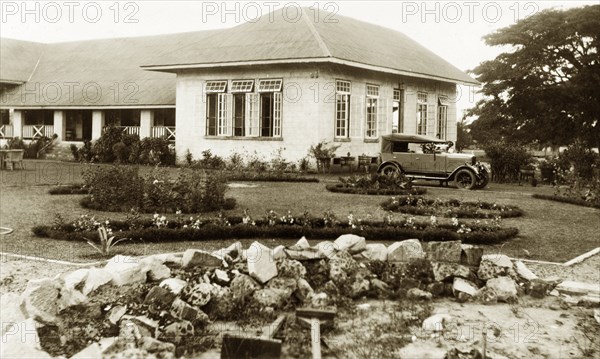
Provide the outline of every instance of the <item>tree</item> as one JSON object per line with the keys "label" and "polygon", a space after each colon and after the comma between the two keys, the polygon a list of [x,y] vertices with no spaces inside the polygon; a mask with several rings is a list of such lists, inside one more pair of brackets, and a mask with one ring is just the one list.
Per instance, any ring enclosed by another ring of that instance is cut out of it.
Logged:
{"label": "tree", "polygon": [[462,150],[470,146],[473,142],[472,136],[463,120],[457,123],[457,139],[455,147],[457,152],[462,152]]}
{"label": "tree", "polygon": [[524,143],[556,146],[569,144],[576,140],[584,141],[589,147],[599,146],[600,135],[600,56],[598,52],[600,39],[600,4],[562,11],[556,10],[546,10],[484,37],[486,44],[493,46],[511,46],[512,50],[499,55],[494,59],[482,63],[472,71],[483,85],[481,92],[484,97],[467,115],[479,117],[471,126],[473,138],[480,142],[488,142],[493,139],[509,139]]}

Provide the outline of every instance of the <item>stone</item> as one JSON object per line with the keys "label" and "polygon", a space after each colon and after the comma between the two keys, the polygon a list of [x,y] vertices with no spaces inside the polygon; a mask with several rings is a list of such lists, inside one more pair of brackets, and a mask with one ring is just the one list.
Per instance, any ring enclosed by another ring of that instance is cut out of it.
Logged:
{"label": "stone", "polygon": [[467,266],[479,267],[484,252],[483,247],[466,244],[462,244],[461,247],[460,263]]}
{"label": "stone", "polygon": [[170,278],[171,274],[171,270],[158,259],[154,256],[150,256],[141,260],[140,263],[142,266],[142,271],[146,273],[147,279],[154,282],[157,281],[161,281],[165,279]]}
{"label": "stone", "polygon": [[227,262],[234,263],[239,261],[242,259],[243,247],[241,242],[237,241],[232,244],[226,248],[223,248],[213,252],[213,254],[220,258],[224,258]]}
{"label": "stone", "polygon": [[600,295],[600,282],[594,283],[596,284],[587,283],[572,281],[564,281],[555,287],[560,293],[579,295],[593,294],[591,295]]}
{"label": "stone", "polygon": [[465,279],[457,277],[454,278],[453,287],[453,292],[456,297],[459,292],[465,293],[472,297],[476,294],[478,289],[476,285],[473,283]]}
{"label": "stone", "polygon": [[39,325],[32,317],[21,322],[14,324],[7,332],[2,335],[0,349],[0,358],[6,359],[27,358],[31,358],[42,359],[51,358],[53,357],[41,349],[39,336],[37,330]]}
{"label": "stone", "polygon": [[143,336],[141,331],[138,325],[129,319],[123,319],[120,324],[119,337],[122,342],[136,346]]}
{"label": "stone", "polygon": [[302,278],[306,276],[306,268],[302,264],[302,263],[296,260],[290,259],[284,259],[276,263],[277,267],[278,277],[284,277],[296,279]]}
{"label": "stone", "polygon": [[216,268],[213,274],[213,280],[220,285],[226,285],[230,283],[230,279],[228,274],[226,271]]}
{"label": "stone", "polygon": [[434,241],[430,242],[422,242],[422,249],[425,253],[427,258],[432,261],[443,262],[455,263],[459,263],[461,258],[462,249],[461,245],[461,241]]}
{"label": "stone", "polygon": [[288,258],[300,261],[320,259],[320,258],[324,258],[317,248],[313,247],[300,250],[289,249],[289,248],[284,249],[285,254]]}
{"label": "stone", "polygon": [[112,274],[108,271],[102,268],[89,268],[88,274],[85,281],[82,292],[84,295],[88,295],[93,292],[99,288],[112,282],[113,278]]}
{"label": "stone", "polygon": [[511,273],[513,264],[509,257],[505,255],[499,254],[494,254],[490,255],[483,255],[477,274],[478,278],[482,280],[486,281],[492,278],[509,275]]}
{"label": "stone", "polygon": [[287,302],[290,299],[291,293],[285,289],[271,288],[266,287],[258,290],[254,292],[253,297],[256,302],[263,307],[282,308]]}
{"label": "stone", "polygon": [[349,253],[354,254],[362,252],[366,249],[366,242],[365,238],[357,235],[351,234],[345,234],[340,236],[335,240],[333,244],[337,251],[347,250]]}
{"label": "stone", "polygon": [[523,279],[527,281],[531,281],[539,278],[521,261],[516,261],[514,264],[514,268],[518,276]]}
{"label": "stone", "polygon": [[378,295],[385,295],[389,293],[389,285],[385,282],[379,279],[375,278],[374,278],[372,279],[371,280],[371,288],[376,291]]}
{"label": "stone", "polygon": [[174,357],[176,346],[172,343],[164,342],[154,338],[148,337],[143,337],[139,345],[140,349],[141,349],[151,354],[156,354],[160,357],[165,357],[165,353],[170,354],[171,357]]}
{"label": "stone", "polygon": [[484,304],[495,304],[498,302],[498,298],[496,293],[494,289],[486,286],[486,287],[479,289],[475,297],[478,300]]}
{"label": "stone", "polygon": [[249,276],[244,274],[240,274],[233,279],[230,285],[230,289],[232,293],[234,299],[238,300],[242,300],[246,298],[251,297],[255,291],[262,286]]}
{"label": "stone", "polygon": [[184,337],[193,336],[194,334],[194,327],[192,323],[188,321],[183,320],[178,322],[173,323],[165,327],[161,335],[161,337],[172,343],[179,344]]}
{"label": "stone", "polygon": [[301,251],[307,249],[311,247],[307,239],[304,236],[296,242],[297,243],[292,246],[288,247],[288,249],[295,251]]}
{"label": "stone", "polygon": [[550,286],[545,281],[538,278],[531,280],[528,285],[527,291],[529,295],[535,298],[544,298]]}
{"label": "stone", "polygon": [[374,261],[387,261],[387,248],[384,244],[380,243],[371,243],[366,245],[366,249],[363,253],[369,260]]}
{"label": "stone", "polygon": [[11,292],[0,295],[0,320],[1,318],[0,326],[0,336],[2,336],[7,332],[12,330],[14,326],[26,320],[25,313],[20,309],[21,303],[21,298],[18,294]]}
{"label": "stone", "polygon": [[163,264],[171,264],[180,267],[182,266],[182,260],[183,254],[181,253],[160,253],[162,254],[157,254],[153,255],[153,257],[160,261]]}
{"label": "stone", "polygon": [[58,323],[57,317],[60,307],[60,300],[62,285],[62,281],[55,279],[44,278],[46,279],[32,280],[29,281],[26,289],[21,296],[21,310],[25,313],[27,318],[32,318],[41,323],[50,325]]}
{"label": "stone", "polygon": [[181,320],[185,320],[189,321],[194,324],[199,323],[205,324],[209,322],[209,318],[208,315],[198,308],[192,306],[178,298],[173,301],[170,310],[170,314],[174,317]]}
{"label": "stone", "polygon": [[277,277],[272,280],[267,284],[266,288],[273,288],[286,290],[289,294],[290,296],[297,288],[297,280],[293,278],[285,277]]}
{"label": "stone", "polygon": [[121,325],[121,329],[129,323],[133,323],[138,329],[138,331],[143,338],[143,336],[156,337],[157,335],[159,326],[159,322],[151,319],[145,316],[134,316],[126,315],[122,317],[120,325]]}
{"label": "stone", "polygon": [[108,313],[107,316],[109,322],[113,325],[117,325],[121,319],[126,313],[127,309],[127,306],[121,305],[115,305],[117,306],[111,308]]}
{"label": "stone", "polygon": [[350,287],[350,292],[347,294],[352,298],[357,298],[367,294],[370,290],[370,282],[367,278],[358,278],[352,279]]}
{"label": "stone", "polygon": [[195,249],[189,249],[184,252],[182,260],[182,266],[185,268],[190,268],[198,266],[207,267],[221,267],[223,263],[223,258],[214,254],[206,251]]}
{"label": "stone", "polygon": [[417,279],[408,277],[403,277],[405,278],[401,278],[399,283],[399,287],[404,290],[408,290],[414,288],[418,288],[420,285],[420,283]]}
{"label": "stone", "polygon": [[116,351],[118,346],[120,342],[119,337],[109,337],[101,339],[97,342],[90,344],[89,346],[78,353],[71,357],[71,359],[103,359],[104,355],[108,353]]}
{"label": "stone", "polygon": [[455,297],[458,303],[464,303],[468,301],[472,298],[472,296],[464,292],[458,292],[458,293]]}
{"label": "stone", "polygon": [[422,290],[418,288],[412,288],[407,291],[407,297],[408,299],[417,300],[431,300],[433,295],[429,292]]}
{"label": "stone", "polygon": [[295,297],[301,302],[305,302],[311,297],[314,292],[313,288],[311,286],[306,279],[302,278],[298,278],[300,279],[297,279],[297,288],[295,292],[294,293]]}
{"label": "stone", "polygon": [[117,255],[109,260],[104,269],[112,275],[112,283],[117,286],[121,286],[131,284],[138,283],[146,281],[146,273],[143,269],[141,263],[136,259],[129,256]]}
{"label": "stone", "polygon": [[315,294],[311,297],[311,307],[316,308],[324,308],[328,306],[329,304],[329,297],[326,293],[320,292]]}
{"label": "stone", "polygon": [[412,259],[417,258],[424,258],[424,253],[422,249],[421,244],[417,239],[409,239],[402,241],[394,243],[387,248],[387,258],[388,262],[408,262]]}
{"label": "stone", "polygon": [[455,263],[433,262],[432,267],[435,281],[447,281],[451,280],[455,277],[459,277],[473,281],[475,280],[475,274],[471,272],[470,268],[466,266]]}
{"label": "stone", "polygon": [[183,289],[187,286],[187,282],[181,279],[177,278],[169,278],[164,280],[158,285],[171,291],[173,294],[178,295],[181,293]]}
{"label": "stone", "polygon": [[422,329],[425,331],[440,332],[444,330],[444,325],[452,319],[452,315],[446,314],[441,313],[439,314],[435,314],[425,319],[422,324]]}
{"label": "stone", "polygon": [[69,289],[81,289],[85,282],[89,274],[90,269],[79,269],[68,273],[62,276],[64,283],[64,288]]}
{"label": "stone", "polygon": [[248,250],[248,254],[247,262],[249,275],[258,281],[258,282],[263,284],[275,277],[278,273],[276,264],[272,257],[272,250],[258,242],[254,242]]}
{"label": "stone", "polygon": [[213,290],[213,286],[207,283],[200,283],[193,286],[190,291],[188,296],[185,298],[188,303],[194,306],[198,307],[202,307],[209,303],[211,299],[211,294]]}
{"label": "stone", "polygon": [[273,259],[277,261],[288,257],[285,250],[285,246],[281,245],[274,247],[272,253]]}
{"label": "stone", "polygon": [[352,276],[359,269],[359,265],[353,257],[346,251],[340,251],[334,256],[330,259],[329,263],[330,267],[329,276],[334,283],[339,286],[345,284],[348,280],[349,276]]}
{"label": "stone", "polygon": [[317,257],[320,258],[330,258],[334,256],[337,252],[338,250],[332,241],[323,241],[319,242],[316,246],[317,253],[318,253]]}
{"label": "stone", "polygon": [[63,286],[61,289],[60,294],[58,305],[59,312],[67,308],[74,306],[81,305],[87,303],[88,298],[78,290],[73,288],[74,289],[69,289]]}
{"label": "stone", "polygon": [[489,279],[485,286],[494,290],[497,296],[498,301],[513,303],[518,300],[517,295],[517,287],[515,282],[509,277],[503,276],[495,278]]}
{"label": "stone", "polygon": [[155,313],[159,313],[164,310],[168,310],[175,299],[176,295],[166,288],[158,286],[154,286],[148,293],[145,298],[144,304],[149,306],[150,312]]}

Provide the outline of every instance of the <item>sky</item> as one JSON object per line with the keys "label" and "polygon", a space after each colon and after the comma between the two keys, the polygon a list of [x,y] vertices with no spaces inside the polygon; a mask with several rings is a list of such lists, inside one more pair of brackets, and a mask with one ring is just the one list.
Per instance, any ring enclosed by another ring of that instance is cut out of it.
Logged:
{"label": "sky", "polygon": [[[492,59],[505,49],[485,45],[482,37],[499,29],[513,24],[519,20],[549,8],[562,9],[596,4],[600,1],[392,1],[203,1],[25,1],[8,1],[0,0],[0,33],[2,37],[41,42],[59,42],[102,38],[139,36],[226,28],[250,21],[273,10],[284,11],[290,19],[296,19],[298,6],[309,7],[307,14],[321,21],[335,20],[337,14],[384,26],[404,33],[460,69],[466,71],[474,68],[483,61]],[[461,111],[472,106],[479,97],[474,93],[478,89],[460,86],[460,97],[457,107]]]}

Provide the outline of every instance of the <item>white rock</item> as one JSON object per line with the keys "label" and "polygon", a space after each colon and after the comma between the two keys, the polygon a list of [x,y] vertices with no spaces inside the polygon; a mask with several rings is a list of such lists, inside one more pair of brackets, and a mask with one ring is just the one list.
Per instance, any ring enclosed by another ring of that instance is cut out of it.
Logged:
{"label": "white rock", "polygon": [[84,283],[88,276],[90,270],[87,268],[83,269],[79,269],[68,273],[63,276],[64,283],[64,287],[68,289],[73,289],[83,283]]}
{"label": "white rock", "polygon": [[304,236],[296,242],[296,244],[288,248],[295,250],[301,250],[305,249],[310,248],[310,245],[307,239]]}
{"label": "white rock", "polygon": [[600,281],[594,284],[581,282],[571,281],[564,281],[558,285],[557,285],[555,289],[562,293],[572,294],[579,295],[583,295],[587,294],[598,295],[600,294]]}
{"label": "white rock", "polygon": [[387,248],[384,244],[380,243],[371,243],[366,245],[366,249],[364,253],[367,258],[371,260],[386,261],[387,259]]}
{"label": "white rock", "polygon": [[538,276],[533,273],[524,263],[520,261],[516,261],[514,264],[515,270],[520,277],[528,281],[531,281],[538,278]]}
{"label": "white rock", "polygon": [[453,287],[453,291],[456,296],[458,291],[459,292],[463,292],[470,295],[471,296],[475,296],[475,293],[476,295],[478,289],[476,285],[469,281],[462,278],[456,277],[454,278]]}
{"label": "white rock", "polygon": [[105,353],[112,352],[114,347],[118,345],[119,341],[119,337],[110,337],[106,338],[103,338],[98,342],[93,343],[78,353],[71,357],[71,359],[102,359]]}
{"label": "white rock", "polygon": [[63,285],[62,281],[55,279],[44,278],[46,279],[30,280],[25,291],[21,295],[22,302],[21,307],[25,313],[27,318],[32,318],[44,324],[56,324],[58,312],[61,308],[59,303],[61,290]]}
{"label": "white rock", "polygon": [[144,282],[146,281],[146,272],[144,272],[143,267],[139,260],[129,256],[117,255],[108,261],[104,268],[107,271],[112,275],[112,283],[117,286],[121,286],[129,284]]}
{"label": "white rock", "polygon": [[272,252],[273,258],[275,260],[280,260],[286,258],[287,258],[287,256],[285,252],[285,246],[281,245],[275,247]]}
{"label": "white rock", "polygon": [[422,249],[420,242],[416,239],[410,239],[394,243],[387,248],[387,258],[388,262],[407,262],[412,259],[417,258],[423,258],[425,254]]}
{"label": "white rock", "polygon": [[451,320],[452,316],[448,314],[443,314],[435,314],[425,319],[422,324],[422,329],[426,331],[433,331],[435,332],[444,330],[444,324]]}
{"label": "white rock", "polygon": [[111,282],[113,278],[111,273],[104,269],[94,268],[90,268],[82,292],[83,294],[87,295],[102,286],[107,284]]}
{"label": "white rock", "polygon": [[87,303],[88,299],[83,293],[76,289],[68,289],[63,287],[60,293],[60,297],[58,302],[59,310],[60,311],[67,308]]}
{"label": "white rock", "polygon": [[489,254],[487,255],[483,255],[482,257],[482,261],[489,261],[496,265],[497,266],[501,267],[510,268],[513,266],[511,259],[507,256],[502,254]]}
{"label": "white rock", "polygon": [[164,280],[158,285],[161,287],[169,289],[173,294],[179,295],[184,288],[187,284],[187,282],[181,279],[177,278],[169,278]]}
{"label": "white rock", "polygon": [[12,327],[25,320],[26,318],[20,307],[21,301],[21,297],[17,293],[9,292],[0,296],[0,316],[1,320],[0,325],[0,336],[4,335],[5,332],[11,330]]}
{"label": "white rock", "polygon": [[277,267],[275,262],[272,257],[272,250],[258,242],[254,242],[247,251],[248,259],[247,257],[248,271],[251,277],[263,284],[267,282],[271,279],[277,276]]}
{"label": "white rock", "polygon": [[210,267],[218,267],[222,266],[223,262],[223,258],[211,253],[206,251],[194,249],[189,249],[184,252],[182,262],[183,268],[188,268],[197,266]]}
{"label": "white rock", "polygon": [[237,241],[226,248],[222,248],[218,250],[213,252],[213,254],[221,258],[225,258],[228,257],[232,259],[230,260],[236,261],[240,260],[242,255],[243,250],[243,246],[241,242]]}
{"label": "white rock", "polygon": [[1,337],[2,345],[0,345],[0,358],[5,359],[28,358],[34,358],[39,359],[52,358],[49,354],[42,350],[40,344],[40,340],[37,331],[39,324],[31,318],[16,324]]}
{"label": "white rock", "polygon": [[140,261],[141,267],[142,265],[142,270],[150,281],[159,281],[170,277],[172,271],[159,259],[154,256],[150,256],[145,258]]}
{"label": "white rock", "polygon": [[493,278],[488,280],[486,284],[486,287],[493,289],[497,295],[498,301],[510,302],[516,300],[517,300],[517,288],[515,282],[509,277],[502,276],[502,277]]}
{"label": "white rock", "polygon": [[230,279],[226,271],[220,270],[221,269],[216,269],[214,273],[215,279],[220,283],[229,283],[230,281]]}
{"label": "white rock", "polygon": [[365,250],[366,246],[366,242],[365,238],[357,235],[351,234],[345,234],[338,237],[334,242],[335,248],[339,251],[344,250],[348,250],[352,254],[360,253]]}
{"label": "white rock", "polygon": [[181,266],[182,264],[182,260],[183,254],[179,253],[160,253],[162,254],[157,254],[153,255],[153,257],[160,261],[163,264],[173,264]]}
{"label": "white rock", "polygon": [[110,310],[108,314],[108,319],[113,325],[117,325],[122,317],[126,314],[127,308],[127,306],[119,305],[117,305]]}
{"label": "white rock", "polygon": [[319,258],[330,258],[334,256],[338,249],[337,249],[335,244],[333,242],[329,241],[321,241],[323,242],[319,242],[316,246]]}

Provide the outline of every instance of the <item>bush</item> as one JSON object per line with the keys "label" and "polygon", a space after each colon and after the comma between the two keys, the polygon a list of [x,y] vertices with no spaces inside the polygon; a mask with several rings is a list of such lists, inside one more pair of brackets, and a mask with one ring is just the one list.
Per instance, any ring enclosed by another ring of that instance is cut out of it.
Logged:
{"label": "bush", "polygon": [[139,211],[153,213],[158,212],[173,213],[177,211],[188,213],[207,212],[222,209],[231,209],[235,207],[235,200],[225,198],[225,193],[227,189],[227,181],[221,173],[214,173],[208,174],[195,170],[181,169],[178,176],[175,180],[171,180],[164,169],[156,168],[144,177],[139,177],[137,167],[116,165],[109,167],[95,166],[84,171],[84,186],[89,189],[89,196],[83,198],[79,203],[86,208],[104,211],[128,211],[132,208],[139,208]]}
{"label": "bush", "polygon": [[327,190],[334,192],[358,194],[385,195],[402,194],[421,194],[427,191],[424,189],[413,189],[412,181],[408,179],[402,174],[390,174],[390,175],[374,173],[365,175],[356,175],[348,177],[339,177],[339,184],[326,186]]}
{"label": "bush", "polygon": [[73,156],[74,160],[81,162],[90,162],[94,160],[94,154],[92,144],[90,140],[84,140],[83,147],[79,148],[74,144],[70,144],[70,149]]}
{"label": "bush", "polygon": [[568,163],[573,169],[574,175],[577,179],[590,180],[594,177],[594,169],[598,168],[600,164],[600,156],[582,142],[576,142],[571,145],[559,155],[559,162]]}
{"label": "bush", "polygon": [[410,196],[405,196],[393,197],[381,203],[381,207],[386,211],[398,212],[415,215],[427,216],[432,215],[453,218],[494,218],[497,216],[504,218],[518,217],[523,215],[523,211],[519,207],[508,205],[497,205],[496,203],[482,202],[465,202],[455,199],[445,201],[428,199],[421,196]]}
{"label": "bush", "polygon": [[123,136],[124,134],[122,129],[113,126],[109,126],[104,129],[100,138],[94,143],[93,148],[93,152],[96,159],[101,162],[115,162],[116,158],[113,148],[117,143],[122,142]]}
{"label": "bush", "polygon": [[329,184],[331,185],[326,185],[326,189],[331,192],[338,193],[352,194],[367,195],[409,195],[407,194],[420,195],[424,194],[428,191],[424,188],[416,187],[409,189],[366,189],[350,187],[346,187],[341,184]]}
{"label": "bush", "polygon": [[176,155],[169,142],[163,138],[145,138],[132,146],[130,162],[141,164],[174,166],[176,161]]}
{"label": "bush", "polygon": [[70,195],[89,194],[89,189],[82,185],[78,184],[73,184],[75,185],[70,185],[58,186],[50,189],[48,192],[51,195]]}
{"label": "bush", "polygon": [[483,148],[490,161],[492,173],[492,180],[496,182],[500,182],[517,181],[519,177],[519,171],[532,163],[533,158],[526,148],[524,146],[503,141],[496,141],[485,145]]}
{"label": "bush", "polygon": [[54,134],[52,138],[46,137],[41,137],[31,141],[29,144],[25,144],[21,138],[15,137],[8,140],[6,147],[9,149],[24,149],[23,157],[27,159],[35,159],[46,154],[48,152],[52,150],[53,146],[53,140],[58,137]]}

